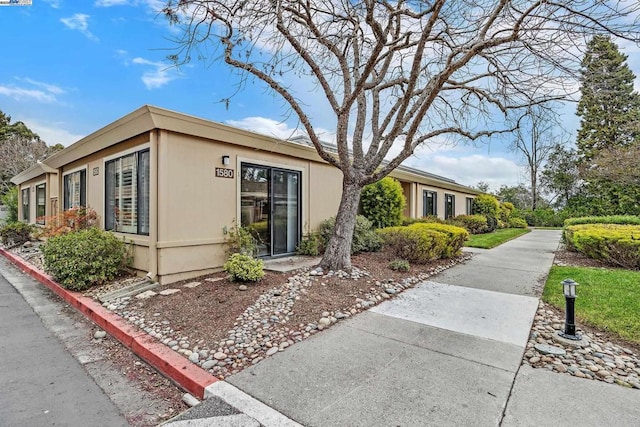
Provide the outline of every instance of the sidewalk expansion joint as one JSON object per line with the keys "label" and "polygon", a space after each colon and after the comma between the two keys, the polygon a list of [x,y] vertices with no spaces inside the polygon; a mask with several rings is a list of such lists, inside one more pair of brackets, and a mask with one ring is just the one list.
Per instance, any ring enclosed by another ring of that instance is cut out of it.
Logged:
{"label": "sidewalk expansion joint", "polygon": [[[492,365],[467,358],[461,356],[438,350],[433,349],[413,343],[404,341],[399,339],[380,334],[375,333],[356,327],[348,325],[344,326],[374,336],[410,346],[431,352],[451,357],[473,363],[474,364],[487,367],[509,373],[513,373],[513,371]],[[499,342],[497,341],[482,337],[477,337],[472,335],[450,330],[429,325],[424,325],[433,328],[448,331],[456,334],[468,336],[488,341]],[[417,334],[415,338],[421,334]],[[524,347],[523,349],[523,355],[524,353]]]}

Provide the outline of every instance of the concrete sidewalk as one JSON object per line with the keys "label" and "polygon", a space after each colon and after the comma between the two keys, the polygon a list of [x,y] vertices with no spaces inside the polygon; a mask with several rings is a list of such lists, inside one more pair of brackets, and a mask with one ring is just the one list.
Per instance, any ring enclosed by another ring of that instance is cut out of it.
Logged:
{"label": "concrete sidewalk", "polygon": [[72,426],[127,426],[126,420],[112,402],[92,379],[78,362],[43,324],[39,316],[8,281],[0,274],[0,378],[0,426],[40,426],[49,425]]}
{"label": "concrete sidewalk", "polygon": [[[459,425],[482,426],[511,425],[602,425],[603,420],[620,421],[617,425],[637,425],[638,392],[614,385],[590,383],[570,376],[522,368],[521,362],[542,287],[559,242],[560,232],[553,230],[535,230],[530,233],[489,251],[477,250],[472,260],[452,268],[386,302],[337,325],[216,384],[216,388],[229,387],[245,402],[255,402],[283,417],[277,422],[259,421],[264,426],[292,425],[319,426],[390,426]],[[562,404],[576,387],[582,387],[583,411],[597,407],[598,416],[587,417],[576,414],[561,414]],[[213,412],[220,406],[219,399],[203,403],[202,417],[206,416],[208,404]]]}

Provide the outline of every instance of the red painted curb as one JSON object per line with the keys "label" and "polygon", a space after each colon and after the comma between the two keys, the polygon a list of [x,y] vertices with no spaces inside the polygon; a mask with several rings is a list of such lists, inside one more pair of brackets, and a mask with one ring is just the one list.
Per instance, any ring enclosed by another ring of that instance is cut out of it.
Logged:
{"label": "red painted curb", "polygon": [[143,331],[129,324],[123,319],[90,298],[83,296],[79,293],[66,290],[48,275],[27,263],[21,258],[1,248],[0,253],[22,270],[46,286],[100,327],[123,344],[165,376],[190,393],[200,399],[204,398],[205,388],[219,380],[162,344],[156,341]]}

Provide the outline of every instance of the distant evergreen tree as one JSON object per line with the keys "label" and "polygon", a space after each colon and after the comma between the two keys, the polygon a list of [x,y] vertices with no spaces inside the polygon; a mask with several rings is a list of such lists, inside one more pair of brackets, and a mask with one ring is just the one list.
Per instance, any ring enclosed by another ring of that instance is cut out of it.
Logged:
{"label": "distant evergreen tree", "polygon": [[640,120],[640,95],[634,91],[634,84],[635,76],[626,63],[627,57],[618,50],[618,46],[607,36],[596,36],[589,42],[586,54],[582,62],[581,95],[576,114],[582,118],[577,140],[578,154],[581,162],[590,161],[601,149],[615,147],[626,146],[635,142],[638,137],[638,129],[634,124]]}
{"label": "distant evergreen tree", "polygon": [[586,53],[582,62],[581,95],[576,114],[581,117],[581,126],[578,132],[576,143],[580,176],[586,184],[583,188],[583,203],[586,209],[594,214],[640,214],[640,187],[636,185],[626,185],[601,173],[605,164],[599,164],[603,153],[632,147],[640,143],[640,95],[634,91],[635,76],[626,63],[627,57],[618,50],[618,46],[607,36],[595,36],[588,44]]}

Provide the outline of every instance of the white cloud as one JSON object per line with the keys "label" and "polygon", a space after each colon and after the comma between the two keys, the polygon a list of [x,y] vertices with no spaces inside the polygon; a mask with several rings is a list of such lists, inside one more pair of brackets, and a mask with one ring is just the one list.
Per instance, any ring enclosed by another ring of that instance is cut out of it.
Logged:
{"label": "white cloud", "polygon": [[98,0],[94,3],[96,7],[108,7],[126,5],[130,3],[130,1],[128,0]]}
{"label": "white cloud", "polygon": [[79,31],[91,40],[97,41],[98,39],[94,34],[89,31],[89,25],[88,21],[90,17],[88,14],[77,13],[72,16],[67,18],[61,18],[60,21],[66,26],[70,29]]}
{"label": "white cloud", "polygon": [[[248,117],[238,120],[227,120],[225,124],[280,139],[289,139],[298,136],[305,136],[307,134],[303,127],[292,128],[287,123],[263,117]],[[335,142],[334,134],[328,130],[320,128],[314,129],[322,141],[329,142]]]}
{"label": "white cloud", "polygon": [[4,95],[12,98],[18,101],[22,101],[33,100],[40,102],[46,103],[50,103],[55,101],[55,96],[52,94],[42,90],[17,87],[12,87],[8,86],[0,85],[0,95]]}
{"label": "white cloud", "polygon": [[492,157],[484,155],[474,154],[472,155],[462,155],[458,157],[451,157],[443,155],[437,155],[416,160],[412,159],[405,163],[409,166],[452,179],[461,184],[471,186],[481,181],[487,182],[492,190],[497,190],[503,185],[514,186],[524,182],[523,168],[514,161],[503,157]]}
{"label": "white cloud", "polygon": [[43,82],[37,81],[27,77],[22,78],[16,77],[15,79],[19,81],[28,84],[19,86],[13,85],[0,85],[0,95],[8,96],[18,101],[35,101],[45,103],[52,103],[57,101],[56,95],[64,94],[65,90],[55,85]]}
{"label": "white cloud", "polygon": [[65,93],[65,90],[56,85],[50,84],[43,82],[37,81],[27,77],[28,78],[17,78],[17,80],[23,81],[28,83],[32,85],[43,89],[50,93],[55,95],[59,95]]}
{"label": "white cloud", "polygon": [[47,3],[51,6],[51,7],[56,9],[60,7],[61,1],[62,0],[43,0]]}
{"label": "white cloud", "polygon": [[86,135],[74,134],[64,127],[64,123],[52,123],[42,122],[36,119],[24,118],[20,119],[31,129],[35,132],[49,145],[54,145],[59,143],[68,146],[85,136]]}
{"label": "white cloud", "polygon": [[141,78],[147,89],[154,89],[159,88],[178,78],[177,72],[177,68],[171,68],[166,63],[152,61],[139,57],[137,57],[132,60],[132,64],[145,65],[149,66],[153,69],[144,72]]}

